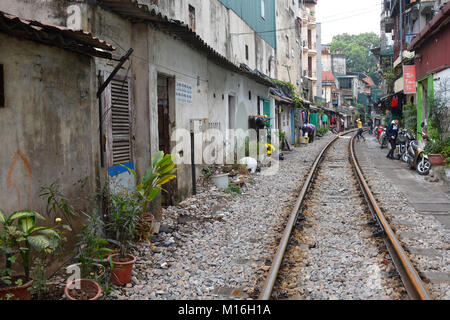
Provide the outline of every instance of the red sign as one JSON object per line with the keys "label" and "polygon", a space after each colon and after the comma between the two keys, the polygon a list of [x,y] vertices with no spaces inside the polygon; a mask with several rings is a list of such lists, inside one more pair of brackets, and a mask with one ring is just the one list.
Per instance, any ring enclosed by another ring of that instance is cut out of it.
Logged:
{"label": "red sign", "polygon": [[415,65],[405,65],[407,66],[403,66],[404,89],[404,93],[406,94],[411,93],[416,93],[416,84],[415,69]]}

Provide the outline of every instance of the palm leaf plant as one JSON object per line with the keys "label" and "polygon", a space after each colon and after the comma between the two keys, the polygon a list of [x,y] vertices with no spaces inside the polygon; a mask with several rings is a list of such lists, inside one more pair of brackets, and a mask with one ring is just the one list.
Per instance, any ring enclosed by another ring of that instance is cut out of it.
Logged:
{"label": "palm leaf plant", "polygon": [[[165,156],[163,151],[159,151],[151,158],[151,166],[146,170],[141,182],[137,184],[136,191],[142,203],[144,215],[146,213],[148,204],[155,199],[155,197],[162,191],[166,191],[161,187],[176,177],[175,173],[176,169],[173,160],[176,155],[166,154]],[[127,168],[135,177],[138,182],[138,176],[134,170]]]}

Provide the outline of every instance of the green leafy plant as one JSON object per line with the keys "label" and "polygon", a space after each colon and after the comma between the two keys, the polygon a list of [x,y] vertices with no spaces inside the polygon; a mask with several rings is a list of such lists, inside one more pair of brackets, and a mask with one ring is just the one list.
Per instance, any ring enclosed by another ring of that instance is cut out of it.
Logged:
{"label": "green leafy plant", "polygon": [[6,274],[3,274],[2,281],[6,282],[11,275],[12,266],[17,260],[17,255],[20,255],[26,281],[30,280],[30,273],[31,263],[30,259],[31,249],[49,254],[54,252],[62,239],[61,232],[54,227],[37,226],[37,219],[47,221],[44,217],[35,211],[31,210],[23,210],[14,212],[8,218],[4,212],[0,210],[0,223],[4,226],[0,236],[0,249],[5,256]]}
{"label": "green leafy plant", "polygon": [[436,90],[435,94],[427,98],[427,103],[430,109],[430,123],[436,132],[434,138],[429,131],[429,133],[431,138],[435,140],[443,140],[448,133],[450,128],[450,120],[449,111],[448,100],[450,96],[450,79],[445,78],[445,79],[440,81],[436,86]]}
{"label": "green leafy plant", "polygon": [[46,198],[47,202],[46,211],[46,217],[55,219],[60,216],[64,218],[70,225],[72,220],[76,215],[75,210],[63,193],[60,190],[60,186],[56,180],[48,186],[44,186],[40,188],[40,197]]}
{"label": "green leafy plant", "polygon": [[230,184],[224,191],[225,193],[232,194],[232,195],[235,194],[242,194],[242,190],[241,187]]}
{"label": "green leafy plant", "polygon": [[328,133],[330,129],[328,126],[324,126],[326,127],[321,127],[317,129],[317,133],[323,136],[328,134]]}
{"label": "green leafy plant", "polygon": [[140,201],[128,194],[124,192],[120,194],[111,195],[110,204],[111,213],[108,216],[108,220],[105,224],[105,229],[118,244],[120,247],[120,257],[125,259],[129,246],[130,242],[135,236],[137,227],[141,219],[141,215],[142,209]]}
{"label": "green leafy plant", "polygon": [[407,103],[409,104],[404,105],[403,111],[404,123],[405,127],[414,134],[417,134],[417,109],[415,105],[411,103]]}
{"label": "green leafy plant", "polygon": [[[163,151],[159,151],[151,158],[151,166],[146,171],[140,183],[136,187],[136,191],[143,207],[143,214],[147,213],[147,207],[150,202],[154,200],[157,195],[163,190],[162,186],[176,177],[175,173],[176,169],[173,160],[176,155],[166,154],[165,156]],[[138,182],[138,176],[134,170],[127,168],[135,177]]]}
{"label": "green leafy plant", "polygon": [[446,158],[450,157],[450,137],[445,138],[447,139],[441,140],[435,140],[428,143],[426,145],[424,149],[424,153],[427,154],[440,154],[444,156]]}
{"label": "green leafy plant", "polygon": [[108,242],[100,236],[104,227],[104,223],[102,219],[98,214],[94,214],[91,216],[83,212],[82,213],[87,217],[86,222],[83,226],[80,233],[77,236],[79,239],[77,246],[78,253],[76,257],[80,261],[81,267],[81,274],[82,278],[89,278],[93,274],[96,278],[96,270],[93,269],[93,264],[101,262],[105,256],[113,252],[113,250],[107,248]]}

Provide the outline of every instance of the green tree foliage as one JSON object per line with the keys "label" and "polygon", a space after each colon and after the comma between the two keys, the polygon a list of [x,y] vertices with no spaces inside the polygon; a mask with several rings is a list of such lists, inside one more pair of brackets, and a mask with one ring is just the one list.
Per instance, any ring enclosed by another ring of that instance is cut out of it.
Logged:
{"label": "green tree foliage", "polygon": [[339,52],[345,54],[347,58],[347,72],[362,72],[367,74],[374,80],[375,84],[379,84],[380,80],[379,76],[376,72],[377,59],[369,49],[379,46],[380,40],[379,36],[372,32],[373,33],[363,33],[356,35],[351,35],[346,33],[334,36],[330,46],[331,53],[337,53]]}

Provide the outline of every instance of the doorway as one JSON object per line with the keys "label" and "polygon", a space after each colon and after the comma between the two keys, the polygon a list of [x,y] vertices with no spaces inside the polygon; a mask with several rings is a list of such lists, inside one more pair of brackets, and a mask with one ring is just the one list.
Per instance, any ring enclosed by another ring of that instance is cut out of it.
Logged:
{"label": "doorway", "polygon": [[228,129],[235,129],[236,123],[236,100],[235,96],[229,95],[228,98]]}
{"label": "doorway", "polygon": [[[157,83],[158,118],[158,132],[159,150],[164,152],[164,154],[170,154],[172,148],[170,138],[173,129],[171,124],[175,123],[175,108],[174,104],[175,90],[175,79],[164,75],[158,74]],[[174,205],[177,188],[176,178],[163,185],[163,189],[168,192],[161,192],[161,201],[163,206],[167,206]]]}

